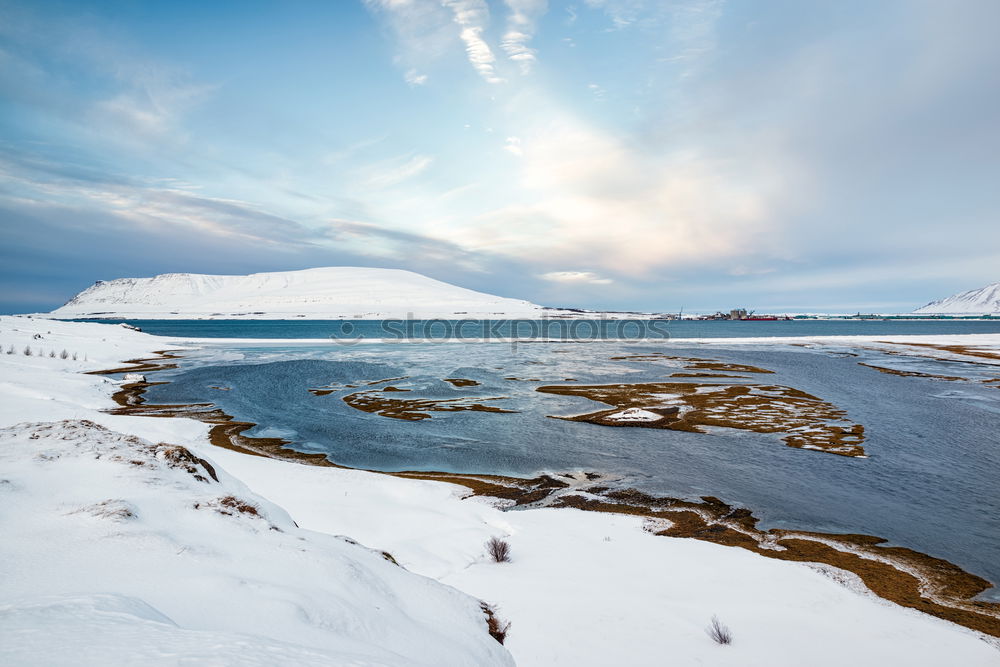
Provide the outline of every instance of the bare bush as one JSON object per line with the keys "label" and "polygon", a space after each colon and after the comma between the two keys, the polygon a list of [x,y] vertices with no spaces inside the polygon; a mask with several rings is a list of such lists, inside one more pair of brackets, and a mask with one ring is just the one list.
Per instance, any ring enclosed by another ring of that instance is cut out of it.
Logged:
{"label": "bare bush", "polygon": [[481,607],[486,617],[488,630],[489,634],[501,644],[504,644],[505,639],[511,625],[511,621],[503,622],[496,614],[496,610],[493,606],[481,601]]}
{"label": "bare bush", "polygon": [[14,346],[12,345],[11,345],[7,348],[6,353],[8,355],[13,355],[15,352]]}
{"label": "bare bush", "polygon": [[486,543],[486,549],[488,554],[493,561],[499,563],[510,562],[510,544],[504,540],[497,537],[491,537]]}
{"label": "bare bush", "polygon": [[55,358],[56,356],[56,354],[54,350],[51,350],[48,356],[51,358]]}
{"label": "bare bush", "polygon": [[72,360],[76,361],[78,357],[78,355],[75,351],[72,355]]}
{"label": "bare bush", "polygon": [[69,352],[68,354],[67,350],[63,349],[60,353],[59,355],[60,359],[65,360],[69,357]]}
{"label": "bare bush", "polygon": [[728,645],[732,643],[732,634],[729,628],[724,624],[720,620],[716,615],[713,615],[709,627],[705,629],[709,637],[718,644],[723,645]]}
{"label": "bare bush", "polygon": [[30,347],[31,346],[26,345],[22,353],[26,356],[32,356],[32,351]]}

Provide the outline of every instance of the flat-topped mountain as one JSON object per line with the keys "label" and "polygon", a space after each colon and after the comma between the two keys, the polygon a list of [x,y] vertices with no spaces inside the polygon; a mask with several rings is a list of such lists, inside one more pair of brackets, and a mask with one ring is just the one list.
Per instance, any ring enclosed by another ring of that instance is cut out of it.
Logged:
{"label": "flat-topped mountain", "polygon": [[51,313],[56,318],[101,318],[168,319],[209,318],[287,319],[298,317],[313,319],[342,318],[363,319],[404,318],[411,314],[414,318],[540,317],[545,309],[528,301],[506,298],[462,288],[405,270],[350,267],[327,267],[303,270],[242,275],[164,274],[148,278],[124,278],[97,282]]}
{"label": "flat-topped mountain", "polygon": [[940,300],[934,301],[914,311],[921,314],[1000,314],[1000,281],[984,287],[956,294]]}

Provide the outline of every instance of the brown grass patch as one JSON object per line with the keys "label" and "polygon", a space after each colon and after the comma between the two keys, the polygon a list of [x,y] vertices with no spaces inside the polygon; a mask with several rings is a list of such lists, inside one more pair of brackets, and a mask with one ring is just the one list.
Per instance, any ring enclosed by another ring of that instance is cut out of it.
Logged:
{"label": "brown grass patch", "polygon": [[189,473],[198,481],[208,482],[208,480],[202,473],[207,473],[215,483],[219,481],[214,467],[206,460],[196,456],[185,447],[160,443],[156,448],[155,456],[159,459],[165,461],[169,467],[181,469]]}
{"label": "brown grass patch", "polygon": [[[260,512],[257,506],[247,501],[235,497],[230,495],[220,498],[218,502],[220,506],[241,514],[249,515],[255,517],[261,517]],[[232,513],[221,510],[225,514],[230,514]]]}
{"label": "brown grass patch", "polygon": [[449,383],[456,387],[460,388],[465,387],[480,386],[480,382],[474,380],[462,378],[444,378],[444,381]]}
{"label": "brown grass patch", "polygon": [[386,417],[410,421],[418,421],[431,418],[431,412],[447,412],[470,411],[500,413],[513,413],[517,411],[504,409],[487,405],[477,401],[490,401],[503,400],[507,397],[495,397],[478,399],[470,397],[445,399],[403,399],[384,396],[382,392],[399,391],[409,391],[388,387],[381,390],[366,390],[344,396],[342,400],[353,408]]}
{"label": "brown grass patch", "polygon": [[[846,456],[863,456],[864,427],[858,424],[833,423],[847,421],[847,413],[831,404],[797,389],[776,385],[742,384],[738,385],[680,383],[665,382],[580,386],[543,386],[535,390],[544,393],[584,397],[616,407],[612,409],[570,417],[556,417],[572,421],[581,421],[607,426],[654,428],[704,433],[706,426],[724,427],[763,433],[785,433],[784,442],[790,447],[816,450]],[[647,421],[622,420],[620,412],[633,408],[659,415],[659,419]]]}
{"label": "brown grass patch", "polygon": [[961,381],[967,378],[955,376],[949,376],[913,371],[895,369],[874,365],[863,362],[858,362],[859,365],[876,370],[882,373],[905,377],[920,377],[950,381]]}
{"label": "brown grass patch", "polygon": [[511,625],[510,621],[504,622],[496,615],[496,608],[482,601],[480,605],[483,612],[486,617],[487,627],[489,634],[499,643],[503,645]]}
{"label": "brown grass patch", "polygon": [[663,353],[649,353],[645,354],[627,355],[610,357],[611,360],[655,361],[664,360],[678,362],[685,370],[700,371],[714,371],[740,373],[770,374],[774,371],[744,364],[725,362],[711,359],[676,356]]}

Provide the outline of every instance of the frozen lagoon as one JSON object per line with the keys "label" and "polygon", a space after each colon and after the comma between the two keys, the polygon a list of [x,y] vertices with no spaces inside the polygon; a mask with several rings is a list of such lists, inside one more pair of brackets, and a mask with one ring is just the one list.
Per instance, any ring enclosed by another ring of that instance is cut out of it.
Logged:
{"label": "frozen lagoon", "polygon": [[[712,495],[753,510],[765,526],[877,535],[903,546],[946,559],[993,582],[1000,581],[1000,500],[995,481],[999,461],[1000,391],[982,380],[997,379],[997,366],[894,355],[845,343],[808,348],[785,343],[703,344],[665,341],[643,344],[616,342],[560,343],[370,343],[353,346],[280,343],[224,343],[187,354],[179,370],[156,376],[172,382],[149,389],[150,402],[212,402],[237,418],[260,424],[255,434],[287,437],[301,450],[326,453],[337,464],[376,470],[432,470],[529,476],[541,471],[592,470],[619,476],[618,484],[672,497]],[[775,374],[725,382],[766,382],[806,391],[846,411],[850,420],[866,427],[865,459],[787,448],[779,435],[717,428],[706,434],[639,428],[613,428],[549,418],[591,412],[607,407],[585,398],[538,393],[539,385],[661,382],[680,369],[667,360],[611,359],[657,352],[759,366]],[[337,386],[389,379],[410,398],[436,400],[466,397],[516,413],[432,412],[430,418],[412,422],[361,411],[341,400],[361,388]],[[964,382],[887,374],[859,363],[943,376],[969,378]],[[457,387],[444,378],[475,380],[479,385]],[[319,397],[308,389],[331,388]]]}

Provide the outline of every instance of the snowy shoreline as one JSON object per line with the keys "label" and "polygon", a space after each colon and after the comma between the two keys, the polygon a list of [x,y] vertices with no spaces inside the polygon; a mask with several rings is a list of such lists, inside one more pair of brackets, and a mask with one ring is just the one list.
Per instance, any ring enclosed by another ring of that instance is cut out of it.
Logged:
{"label": "snowy shoreline", "polygon": [[[696,541],[656,537],[642,530],[642,518],[566,509],[540,509],[504,513],[483,499],[464,499],[461,487],[340,468],[320,468],[242,454],[208,445],[206,424],[187,419],[153,419],[106,414],[111,394],[120,385],[101,377],[80,374],[196,341],[152,337],[115,326],[3,317],[0,321],[0,343],[16,347],[16,355],[0,355],[4,370],[0,423],[11,446],[4,468],[15,493],[30,485],[44,466],[33,453],[41,446],[59,449],[30,427],[15,423],[86,419],[114,431],[181,446],[211,463],[230,487],[253,496],[283,533],[313,536],[348,535],[374,549],[388,551],[410,572],[424,575],[499,606],[500,615],[513,623],[507,646],[519,664],[660,664],[664,650],[683,661],[710,664],[784,664],[772,647],[783,645],[788,664],[800,664],[805,653],[812,664],[940,663],[991,664],[998,654],[976,633],[858,592],[857,578],[838,571],[836,578],[854,583],[852,591],[804,564],[772,561],[741,550]],[[167,566],[161,573],[128,550],[129,541],[90,516],[62,513],[55,517],[37,516],[47,508],[70,506],[85,491],[143,507],[117,473],[100,478],[113,488],[81,489],[81,481],[62,476],[50,503],[17,503],[18,512],[34,512],[34,523],[8,517],[3,555],[12,585],[0,596],[0,630],[16,640],[0,648],[8,664],[41,664],[39,639],[30,640],[32,618],[44,623],[38,602],[24,601],[38,595],[130,595],[173,619],[182,631],[244,632],[300,645],[303,651],[343,650],[310,618],[276,628],[247,620],[245,610],[224,627],[235,603],[217,595],[181,600],[165,591],[181,573]],[[69,547],[64,533],[53,530],[42,543],[35,525],[47,522],[65,528],[65,522],[83,522],[89,549],[162,584],[136,590],[84,562],[73,579],[51,576],[60,558],[32,561],[39,551]],[[505,656],[475,618],[461,616],[449,636],[436,635],[429,664],[505,664]],[[73,631],[107,615],[92,600],[59,621],[64,627],[44,641],[52,651]],[[265,605],[299,581],[279,567],[263,592],[240,598],[238,606]],[[486,563],[481,544],[494,534],[508,538],[515,555],[512,564]],[[736,634],[734,645],[720,648],[705,636],[704,627],[717,612]],[[914,343],[997,345],[1000,335],[912,337]],[[212,566],[222,545],[199,533],[205,541],[195,568]],[[368,655],[366,664],[401,664],[421,661],[405,652],[398,656]],[[356,648],[374,637],[349,631],[328,633]],[[408,618],[381,629],[390,637],[405,634]],[[133,640],[147,637],[153,621],[145,617]],[[61,349],[84,354],[87,361],[59,359]],[[25,344],[57,356],[22,355]],[[272,530],[241,547],[253,552]],[[885,337],[849,337],[870,345]],[[348,548],[323,542],[318,551]],[[733,343],[734,339],[702,339],[706,343]],[[115,439],[102,433],[94,447]],[[813,343],[821,340],[794,338],[786,342]],[[218,590],[211,576],[206,590]],[[769,339],[746,339],[758,345]]]}
{"label": "snowy shoreline", "polygon": [[335,339],[327,338],[283,338],[167,337],[155,336],[160,339],[180,346],[195,346],[257,344],[266,344],[290,346],[327,344],[333,347],[372,344],[460,344],[467,343],[530,344],[577,344],[598,345],[604,343],[614,343],[669,346],[676,343],[699,345],[793,345],[797,344],[864,345],[887,343],[886,339],[891,338],[904,343],[921,343],[941,345],[1000,346],[1000,332],[987,334],[873,335],[860,336],[855,335],[801,336],[769,337],[699,338],[642,339],[633,341],[618,339],[511,338],[507,337],[472,338],[420,338],[406,339],[384,338]]}

